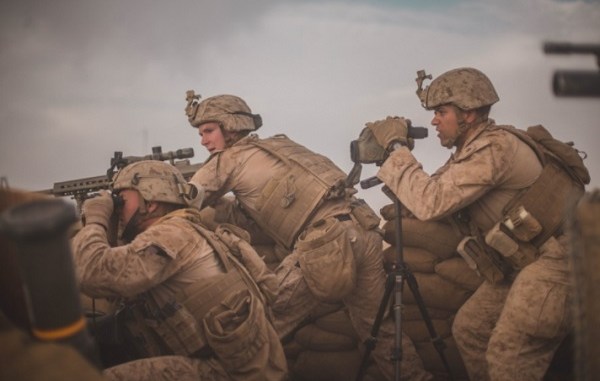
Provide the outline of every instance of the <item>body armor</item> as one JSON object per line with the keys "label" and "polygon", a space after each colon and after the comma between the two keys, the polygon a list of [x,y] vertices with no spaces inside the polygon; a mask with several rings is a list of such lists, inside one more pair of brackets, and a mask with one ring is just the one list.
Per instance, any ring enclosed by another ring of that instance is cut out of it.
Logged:
{"label": "body armor", "polygon": [[[146,293],[144,311],[144,322],[160,337],[168,352],[178,355],[200,357],[216,349],[207,347],[206,317],[215,309],[221,308],[224,304],[232,309],[240,309],[253,312],[244,321],[240,315],[234,323],[251,327],[257,323],[256,319],[264,319],[264,309],[265,299],[256,283],[243,265],[231,255],[228,247],[212,232],[197,224],[193,224],[195,229],[208,240],[224,267],[226,272],[189,285],[178,292],[172,300],[162,305],[158,304],[150,293]],[[243,341],[250,346],[256,345],[247,341],[247,338],[238,338],[237,341]],[[171,213],[171,217],[181,211]]]}
{"label": "body armor", "polygon": [[[495,126],[494,128],[506,131],[514,135],[529,146],[536,154],[543,166],[542,171],[534,183],[517,194],[503,209],[503,218],[487,231],[483,232],[471,222],[467,222],[469,235],[462,240],[457,250],[473,270],[478,272],[491,283],[497,283],[535,261],[539,255],[539,249],[550,237],[560,235],[569,212],[573,209],[584,193],[585,176],[581,179],[562,158],[532,138],[531,133],[508,126]],[[554,142],[558,142],[543,129]],[[587,173],[581,162],[580,168]],[[537,130],[544,127],[536,126]]]}
{"label": "body armor", "polygon": [[297,237],[323,201],[329,199],[342,198],[345,194],[345,173],[326,157],[315,153],[289,139],[284,135],[277,135],[271,138],[249,140],[251,144],[268,153],[284,163],[289,169],[281,177],[272,178],[262,192],[262,198],[255,209],[245,206],[245,209],[264,231],[288,249],[292,248]]}

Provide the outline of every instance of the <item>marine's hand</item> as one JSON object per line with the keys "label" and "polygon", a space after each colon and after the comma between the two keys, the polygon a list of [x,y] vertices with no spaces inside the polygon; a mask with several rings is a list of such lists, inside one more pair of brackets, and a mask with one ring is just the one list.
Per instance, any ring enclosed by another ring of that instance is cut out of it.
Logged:
{"label": "marine's hand", "polygon": [[372,132],[378,143],[386,150],[390,150],[392,143],[399,143],[407,146],[409,145],[408,132],[410,121],[402,117],[394,117],[388,116],[385,120],[381,120],[373,122],[366,123],[366,125]]}
{"label": "marine's hand", "polygon": [[82,206],[82,218],[84,225],[95,223],[100,225],[107,229],[108,229],[110,219],[114,209],[114,204],[110,192],[106,191],[101,191],[97,196],[87,199]]}

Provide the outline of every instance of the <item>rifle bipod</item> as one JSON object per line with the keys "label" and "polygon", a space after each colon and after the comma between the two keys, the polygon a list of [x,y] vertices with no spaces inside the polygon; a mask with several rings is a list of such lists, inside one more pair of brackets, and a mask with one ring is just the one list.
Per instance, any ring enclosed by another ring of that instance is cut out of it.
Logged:
{"label": "rifle bipod", "polygon": [[371,336],[365,341],[365,351],[357,374],[356,381],[361,381],[370,355],[377,343],[377,338],[381,324],[390,300],[392,292],[394,290],[394,303],[392,307],[395,326],[395,337],[394,346],[391,357],[395,367],[394,380],[399,381],[401,377],[400,365],[402,358],[402,319],[401,315],[403,286],[406,281],[414,297],[420,312],[426,325],[433,344],[448,374],[448,380],[453,380],[450,368],[444,353],[446,346],[444,341],[436,332],[419,290],[416,279],[410,270],[405,264],[403,258],[401,203],[395,195],[385,185],[382,190],[389,197],[393,200],[395,209],[395,260],[394,269],[387,274],[385,289],[371,332]]}

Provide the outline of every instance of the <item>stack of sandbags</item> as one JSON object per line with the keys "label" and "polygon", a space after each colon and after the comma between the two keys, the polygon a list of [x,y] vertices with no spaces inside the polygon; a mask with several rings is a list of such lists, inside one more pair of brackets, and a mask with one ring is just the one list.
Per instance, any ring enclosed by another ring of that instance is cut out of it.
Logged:
{"label": "stack of sandbags", "polygon": [[[434,327],[438,335],[443,338],[447,347],[443,353],[449,363],[455,380],[466,379],[466,372],[451,335],[451,324],[457,310],[480,284],[481,280],[455,252],[459,239],[450,226],[440,223],[425,223],[412,219],[403,219],[403,252],[404,260],[413,275]],[[360,349],[364,348],[353,329],[346,309],[341,305],[323,305],[311,315],[311,320],[284,342],[284,348],[289,364],[292,381],[343,381],[355,379],[362,357]],[[438,353],[431,342],[431,338],[408,282],[404,285],[402,298],[403,308],[401,327],[413,340],[427,369],[444,379],[445,369]],[[207,213],[207,219],[233,222],[251,231],[252,245],[271,270],[275,268],[288,253],[261,235],[257,229],[247,228],[248,224],[232,212],[232,205],[226,201],[215,210]],[[384,260],[389,271],[395,258],[394,233],[394,214],[381,211],[385,221],[384,225],[385,241],[391,246],[384,250]],[[384,380],[376,365],[371,360],[363,378],[364,381]]]}
{"label": "stack of sandbags", "polygon": [[[465,369],[451,334],[451,325],[456,312],[482,281],[455,251],[460,239],[449,226],[441,223],[426,223],[413,219],[404,218],[403,223],[403,259],[412,274],[436,332],[444,341],[446,348],[443,353],[450,366],[454,380],[467,379]],[[288,362],[292,381],[343,381],[355,379],[362,360],[360,349],[364,348],[352,326],[346,309],[341,305],[324,304],[311,314],[311,320],[283,343]],[[426,368],[441,379],[447,378],[445,367],[437,351],[431,342],[431,337],[417,304],[408,279],[403,286],[401,328],[413,340]],[[270,242],[257,242],[252,244],[271,269],[276,267],[287,253]],[[394,237],[394,221],[392,215],[391,220],[386,220],[383,225],[387,247],[383,253],[385,265],[389,271],[396,257]],[[385,380],[371,358],[362,380],[369,381]]]}
{"label": "stack of sandbags", "polygon": [[456,248],[461,238],[450,225],[440,222],[425,222],[406,217],[402,218],[402,256],[399,255],[395,240],[396,234],[394,213],[386,213],[383,208],[385,240],[390,246],[384,250],[384,265],[389,272],[398,258],[402,259],[407,269],[402,295],[402,330],[413,340],[426,368],[443,380],[447,373],[438,351],[432,343],[431,336],[417,302],[418,295],[427,309],[427,314],[438,336],[443,339],[446,348],[443,352],[455,380],[467,379],[466,371],[451,333],[452,322],[457,311],[483,281],[456,252]]}
{"label": "stack of sandbags", "polygon": [[[363,356],[359,350],[360,340],[356,334],[348,315],[347,310],[340,304],[322,304],[311,316],[311,322],[305,325],[296,331],[291,339],[284,343],[284,349],[289,366],[291,381],[343,381],[356,379],[357,374]],[[363,376],[363,381],[378,381],[384,379],[378,368],[373,362],[369,361]]]}

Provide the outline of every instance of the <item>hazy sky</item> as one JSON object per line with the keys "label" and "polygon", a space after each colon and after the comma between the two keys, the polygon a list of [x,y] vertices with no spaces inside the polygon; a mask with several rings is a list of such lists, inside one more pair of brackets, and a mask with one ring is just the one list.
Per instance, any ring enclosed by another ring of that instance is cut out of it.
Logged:
{"label": "hazy sky", "polygon": [[[279,0],[239,1],[64,0],[44,1],[23,0],[0,2],[0,173],[13,188],[36,190],[51,188],[54,182],[104,174],[115,151],[135,156],[149,154],[153,146],[161,145],[164,151],[193,147],[196,153],[191,162],[202,162],[207,156],[194,129],[189,126],[184,111],[186,90],[193,89],[204,97],[225,93],[243,96],[254,112],[262,114],[264,125],[258,132],[262,137],[283,133],[312,149],[328,156],[346,171],[350,171],[349,143],[359,135],[366,122],[394,115],[409,117],[415,125],[429,126],[432,114],[422,109],[415,94],[416,70],[424,69],[435,76],[458,66],[473,66],[488,74],[501,98],[491,111],[496,122],[523,128],[540,123],[562,140],[571,141],[588,154],[587,164],[592,174],[592,187],[600,187],[600,99],[556,98],[550,85],[553,72],[558,69],[597,70],[593,55],[545,55],[542,50],[544,40],[600,44],[600,1],[517,0],[389,1],[286,1]],[[431,131],[429,138],[418,142],[414,152],[429,173],[444,163],[449,154]],[[389,202],[377,188],[359,193],[377,208]],[[363,169],[363,178],[375,173],[376,166]]]}

